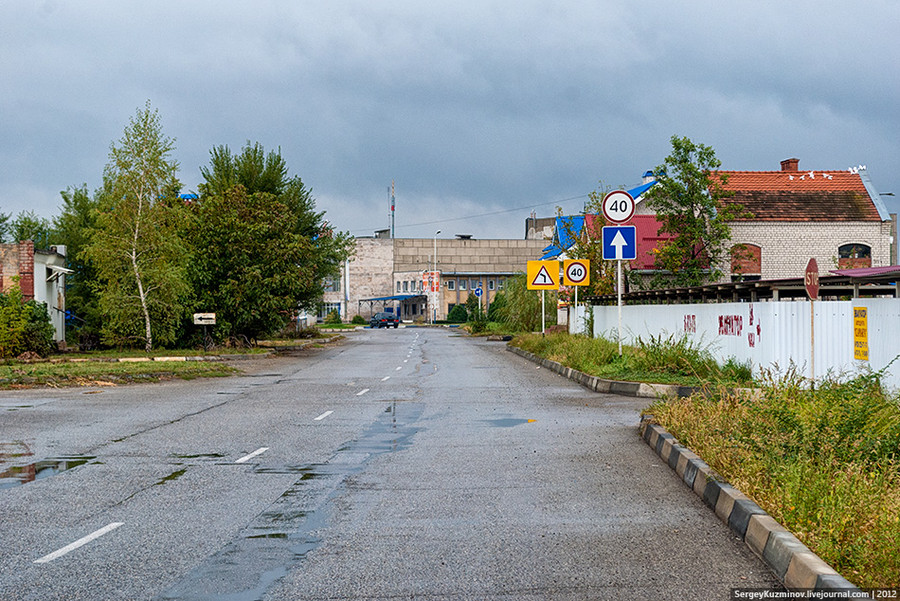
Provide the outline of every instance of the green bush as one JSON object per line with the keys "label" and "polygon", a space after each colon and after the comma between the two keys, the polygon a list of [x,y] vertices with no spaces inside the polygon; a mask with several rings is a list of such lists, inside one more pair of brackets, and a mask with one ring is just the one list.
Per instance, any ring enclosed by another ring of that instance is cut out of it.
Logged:
{"label": "green bush", "polygon": [[487,315],[488,322],[496,322],[503,321],[505,317],[506,297],[504,293],[497,293],[488,308]]}
{"label": "green bush", "polygon": [[41,356],[47,356],[54,347],[54,330],[45,304],[32,301],[24,302],[21,291],[18,287],[13,287],[8,292],[0,293],[0,358],[12,358],[26,352],[33,352]]}
{"label": "green bush", "polygon": [[324,320],[324,324],[334,325],[341,324],[342,322],[339,312],[336,310],[331,310],[327,315]]}
{"label": "green bush", "polygon": [[456,304],[450,311],[446,320],[451,323],[465,323],[468,319],[468,313],[464,304]]}
{"label": "green bush", "polygon": [[351,323],[355,325],[365,325],[368,323],[365,318],[358,314],[352,318]]}

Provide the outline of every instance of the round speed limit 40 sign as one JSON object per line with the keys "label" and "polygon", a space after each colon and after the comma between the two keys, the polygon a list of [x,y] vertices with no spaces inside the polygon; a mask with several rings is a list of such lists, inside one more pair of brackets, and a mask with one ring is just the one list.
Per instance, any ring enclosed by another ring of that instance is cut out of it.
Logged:
{"label": "round speed limit 40 sign", "polygon": [[602,206],[603,214],[608,222],[617,223],[623,223],[631,219],[634,214],[635,208],[635,203],[633,198],[628,192],[621,190],[609,192],[604,198]]}
{"label": "round speed limit 40 sign", "polygon": [[563,278],[563,285],[568,286],[582,286],[589,285],[590,281],[590,261],[585,259],[571,259],[564,261]]}

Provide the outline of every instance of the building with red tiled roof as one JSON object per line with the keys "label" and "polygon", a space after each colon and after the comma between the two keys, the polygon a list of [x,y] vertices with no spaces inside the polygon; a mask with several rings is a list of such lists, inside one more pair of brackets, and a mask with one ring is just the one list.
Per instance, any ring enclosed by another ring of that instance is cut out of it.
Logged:
{"label": "building with red tiled roof", "polygon": [[731,222],[732,240],[743,252],[722,270],[732,274],[732,279],[768,279],[798,277],[802,274],[809,259],[814,257],[822,269],[888,266],[893,262],[892,235],[894,223],[877,191],[872,184],[864,167],[841,170],[799,170],[799,159],[788,159],[781,162],[781,171],[719,171],[728,178],[723,188],[733,194],[725,202],[740,204],[754,216]]}
{"label": "building with red tiled roof", "polygon": [[[732,194],[724,202],[741,204],[753,216],[730,223],[734,253],[730,263],[719,267],[727,280],[776,279],[801,277],[809,259],[814,257],[822,270],[889,266],[896,262],[894,246],[895,216],[889,215],[881,197],[872,184],[864,166],[842,170],[821,170],[799,171],[799,159],[786,159],[778,171],[719,171],[728,178],[723,188]],[[658,232],[661,224],[644,201],[643,193],[653,185],[652,172],[646,172],[641,186],[630,191],[636,202],[635,216],[627,223],[636,226],[637,259],[629,262],[629,268],[650,276],[655,269],[655,250],[673,235]],[[557,235],[551,245],[544,249],[544,259],[561,256],[572,242]],[[585,215],[584,224],[593,232],[596,215]]]}

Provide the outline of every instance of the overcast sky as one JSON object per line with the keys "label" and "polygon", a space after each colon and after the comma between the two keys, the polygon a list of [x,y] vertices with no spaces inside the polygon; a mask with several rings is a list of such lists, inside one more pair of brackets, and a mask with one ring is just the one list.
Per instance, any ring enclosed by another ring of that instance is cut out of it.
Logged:
{"label": "overcast sky", "polygon": [[174,138],[184,191],[195,191],[212,146],[225,144],[238,151],[248,140],[281,151],[293,174],[300,175],[336,228],[361,236],[389,226],[389,186],[396,181],[396,236],[421,237],[467,233],[479,238],[524,236],[524,219],[531,213],[577,212],[600,181],[615,188],[638,185],[643,172],[662,163],[676,134],[713,147],[726,170],[778,170],[781,159],[799,157],[800,169],[837,170],[863,164],[879,192],[896,192],[886,199],[892,212],[900,207],[900,1],[849,2],[732,0],[678,2],[597,0],[572,2],[461,0],[444,3],[413,1],[152,1],[0,0],[0,213],[31,210],[47,218],[60,213],[60,190],[86,183],[91,191],[99,187],[111,144],[119,139],[130,118],[148,101],[159,111],[165,135]]}

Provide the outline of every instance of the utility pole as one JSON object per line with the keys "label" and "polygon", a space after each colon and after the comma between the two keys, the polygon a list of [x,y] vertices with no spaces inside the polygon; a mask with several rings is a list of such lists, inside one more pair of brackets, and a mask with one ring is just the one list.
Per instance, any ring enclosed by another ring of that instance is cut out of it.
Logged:
{"label": "utility pole", "polygon": [[394,180],[392,180],[391,187],[390,211],[391,233],[391,239],[394,239],[395,235],[395,193]]}

